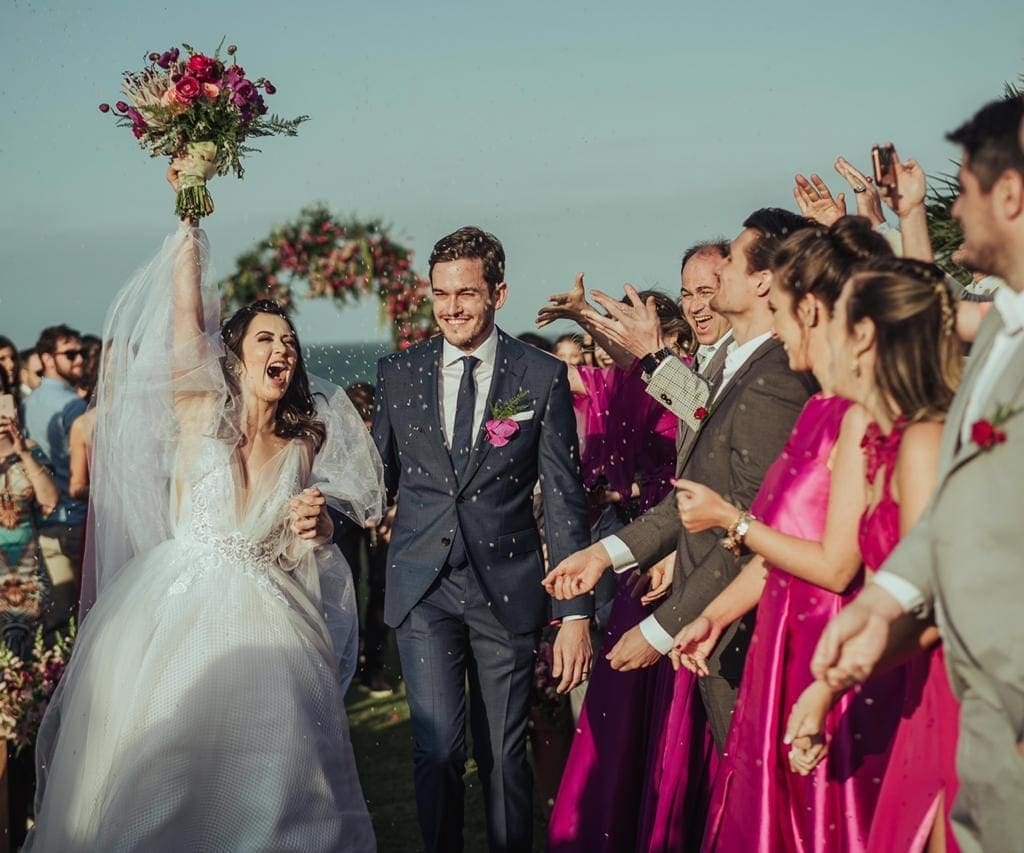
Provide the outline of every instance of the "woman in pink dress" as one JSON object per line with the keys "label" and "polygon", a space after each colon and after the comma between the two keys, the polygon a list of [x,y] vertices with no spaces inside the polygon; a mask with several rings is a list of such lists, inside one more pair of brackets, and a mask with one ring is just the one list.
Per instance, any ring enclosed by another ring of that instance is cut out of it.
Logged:
{"label": "woman in pink dress", "polygon": [[[853,277],[844,289],[833,323],[833,357],[841,393],[866,407],[873,419],[863,439],[869,507],[861,520],[860,539],[866,566],[876,570],[920,516],[934,485],[942,423],[959,379],[961,364],[953,303],[940,271],[929,264],[894,260]],[[957,787],[955,764],[958,706],[950,688],[935,628],[917,629],[899,652],[883,664],[890,667],[908,653],[913,655],[903,667],[907,682],[900,723],[872,822],[867,849],[874,851],[958,851],[949,817]],[[791,715],[786,738],[806,741],[795,764],[804,772],[823,755],[828,739],[821,722],[834,697],[824,682],[814,682],[799,699]],[[861,689],[868,692],[890,673],[875,674]]]}
{"label": "woman in pink dress", "polygon": [[[876,779],[883,774],[898,719],[903,688],[900,673],[876,684],[873,692],[850,698],[835,708],[828,722],[837,744],[829,763],[810,778],[791,775],[779,741],[790,706],[811,681],[809,662],[820,630],[862,584],[861,557],[857,542],[857,520],[863,509],[863,463],[859,445],[868,421],[865,411],[834,395],[827,325],[846,278],[876,257],[891,255],[888,245],[863,219],[847,217],[829,228],[806,229],[786,240],[774,260],[771,298],[776,334],[786,346],[793,370],[811,369],[824,391],[808,401],[781,456],[767,473],[751,511],[756,518],[746,536],[746,545],[758,555],[704,613],[678,635],[675,657],[700,675],[726,626],[757,605],[757,619],[726,748],[718,772],[705,835],[705,848],[727,850],[863,850],[877,796]],[[688,529],[729,528],[741,511],[704,486],[679,482],[681,518]]]}

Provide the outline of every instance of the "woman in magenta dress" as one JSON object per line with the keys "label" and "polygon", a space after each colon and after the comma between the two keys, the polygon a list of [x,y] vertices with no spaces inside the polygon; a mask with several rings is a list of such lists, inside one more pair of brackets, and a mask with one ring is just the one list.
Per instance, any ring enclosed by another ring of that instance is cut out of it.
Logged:
{"label": "woman in magenta dress", "polygon": [[[549,850],[617,851],[634,850],[651,735],[656,733],[651,720],[658,706],[654,695],[658,667],[630,672],[613,671],[603,655],[598,654],[549,825]],[[599,484],[611,502],[618,526],[601,531],[610,533],[661,500],[670,491],[675,462],[676,417],[647,395],[638,363],[629,368],[617,367],[610,371],[580,366],[576,377],[570,367],[570,384],[587,397],[586,440],[583,455],[585,479],[589,488]],[[621,635],[646,617],[651,609],[624,578],[618,580],[602,646],[607,651]],[[646,291],[641,297],[654,296],[664,338],[685,354],[691,336],[678,306],[664,294]]]}
{"label": "woman in magenta dress", "polygon": [[[840,300],[833,329],[835,362],[852,365],[842,381],[842,394],[862,402],[874,418],[863,439],[870,508],[861,521],[861,538],[866,565],[877,569],[919,517],[934,484],[943,418],[950,405],[961,367],[952,301],[939,270],[931,266],[905,261],[871,269],[850,279]],[[907,680],[902,716],[887,771],[883,780],[867,846],[871,851],[959,851],[949,817],[957,786],[955,764],[958,706],[950,688],[935,628],[928,626],[909,639],[901,653],[913,655],[903,667]],[[834,699],[823,682],[814,682],[793,708],[788,735],[817,735],[824,707]],[[805,765],[810,767],[825,747],[820,743],[809,747]],[[866,691],[887,674],[875,675],[862,687]],[[895,654],[879,668],[899,662]]]}
{"label": "woman in magenta dress", "polygon": [[[834,395],[827,325],[846,278],[873,258],[892,254],[887,245],[864,220],[850,217],[830,227],[803,230],[784,243],[774,262],[771,298],[777,336],[785,343],[793,370],[811,369],[824,391],[808,401],[781,456],[767,473],[751,511],[757,519],[746,534],[746,545],[758,555],[700,617],[678,634],[676,657],[700,675],[724,628],[756,605],[758,614],[727,744],[718,772],[704,840],[707,850],[863,850],[898,718],[903,689],[899,672],[860,695],[838,704],[827,721],[838,748],[812,778],[791,775],[780,741],[790,706],[812,680],[808,664],[819,632],[862,583],[861,557],[857,541],[857,520],[864,507],[862,458],[859,446],[868,419],[864,410]],[[679,483],[681,515],[687,529],[728,528],[741,512],[709,489],[692,483]]]}

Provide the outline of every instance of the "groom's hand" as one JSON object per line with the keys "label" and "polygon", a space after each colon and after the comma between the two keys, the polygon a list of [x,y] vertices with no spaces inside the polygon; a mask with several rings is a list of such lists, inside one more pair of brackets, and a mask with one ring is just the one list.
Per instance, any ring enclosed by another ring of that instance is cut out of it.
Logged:
{"label": "groom's hand", "polygon": [[553,648],[553,657],[552,676],[561,680],[556,689],[559,694],[567,693],[589,678],[593,657],[593,651],[589,627],[589,619],[584,618],[564,621],[558,631]]}
{"label": "groom's hand", "polygon": [[653,666],[664,656],[649,644],[638,625],[625,632],[606,657],[614,671],[629,671]]}
{"label": "groom's hand", "polygon": [[573,554],[563,560],[543,579],[542,584],[550,595],[559,600],[568,600],[592,591],[603,574],[611,565],[611,559],[606,548],[599,542]]}

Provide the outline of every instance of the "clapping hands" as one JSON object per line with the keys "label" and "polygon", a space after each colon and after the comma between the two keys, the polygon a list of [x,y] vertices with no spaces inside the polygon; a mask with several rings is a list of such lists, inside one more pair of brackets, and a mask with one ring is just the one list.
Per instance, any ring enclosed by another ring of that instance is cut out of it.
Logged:
{"label": "clapping hands", "polygon": [[567,319],[580,323],[583,318],[583,311],[588,308],[584,283],[584,273],[580,272],[576,276],[573,287],[568,292],[555,294],[549,297],[548,304],[539,310],[536,322],[537,328],[542,328],[557,320]]}

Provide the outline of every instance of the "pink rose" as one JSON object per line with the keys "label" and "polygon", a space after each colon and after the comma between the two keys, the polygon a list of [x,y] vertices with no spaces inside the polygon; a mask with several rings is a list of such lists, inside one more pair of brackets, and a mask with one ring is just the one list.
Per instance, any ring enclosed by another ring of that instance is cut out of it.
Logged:
{"label": "pink rose", "polygon": [[184,103],[189,104],[202,93],[202,87],[200,81],[192,76],[186,76],[176,83],[176,92],[178,99]]}
{"label": "pink rose", "polygon": [[515,421],[511,419],[504,419],[500,420],[488,420],[485,425],[489,442],[495,447],[503,447],[507,445],[512,437],[519,431],[519,424]]}
{"label": "pink rose", "polygon": [[203,83],[203,94],[207,99],[214,100],[219,96],[220,89],[217,85],[210,83]]}

